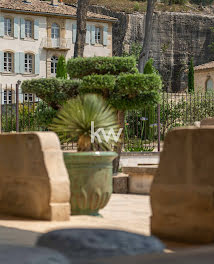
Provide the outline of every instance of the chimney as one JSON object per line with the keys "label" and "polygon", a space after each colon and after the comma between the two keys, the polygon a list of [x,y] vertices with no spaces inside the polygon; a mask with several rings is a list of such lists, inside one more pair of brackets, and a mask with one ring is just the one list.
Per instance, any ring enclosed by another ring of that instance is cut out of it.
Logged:
{"label": "chimney", "polygon": [[58,0],[51,0],[51,4],[54,6],[57,6],[58,4]]}

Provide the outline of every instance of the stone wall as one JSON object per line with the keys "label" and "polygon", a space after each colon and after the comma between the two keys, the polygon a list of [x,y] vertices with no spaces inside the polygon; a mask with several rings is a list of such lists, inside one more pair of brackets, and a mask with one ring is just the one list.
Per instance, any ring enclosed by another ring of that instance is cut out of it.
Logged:
{"label": "stone wall", "polygon": [[[194,57],[195,66],[214,60],[214,55],[208,46],[214,39],[214,33],[213,36],[210,29],[214,23],[214,17],[197,14],[161,12],[156,12],[154,18],[154,26],[151,50],[151,57],[153,57],[155,61],[155,65],[163,77],[165,86],[165,90],[172,91],[178,91],[186,89],[187,85],[187,65],[191,57]],[[129,14],[113,12],[101,7],[90,7],[94,12],[98,12],[118,18],[118,22],[113,25],[113,55],[121,55],[124,50],[128,50],[132,42],[142,42],[144,35],[144,14]]]}

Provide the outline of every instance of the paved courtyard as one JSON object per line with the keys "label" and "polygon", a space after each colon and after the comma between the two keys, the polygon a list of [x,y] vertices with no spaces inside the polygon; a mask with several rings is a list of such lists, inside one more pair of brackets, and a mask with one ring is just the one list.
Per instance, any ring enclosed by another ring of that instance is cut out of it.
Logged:
{"label": "paved courtyard", "polygon": [[149,218],[151,214],[149,200],[149,196],[137,195],[127,195],[113,194],[107,207],[100,211],[103,217],[73,216],[66,222],[52,222],[42,221],[26,220],[18,218],[5,217],[1,216],[0,219],[0,243],[27,245],[33,245],[40,234],[47,231],[58,228],[80,227],[109,228],[115,228],[124,230],[128,230],[139,233],[149,235]]}
{"label": "paved courtyard", "polygon": [[[70,217],[70,221],[64,222],[56,222],[40,221],[21,219],[20,218],[0,216],[0,244],[25,245],[34,245],[37,239],[40,234],[54,229],[63,228],[78,228],[76,227],[85,228],[103,228],[124,230],[147,235],[150,235],[150,217],[151,213],[150,202],[150,197],[145,195],[135,195],[113,194],[110,201],[106,207],[100,211],[103,217],[75,216]],[[164,241],[167,246],[166,252],[176,251],[178,249],[186,247],[196,247],[192,245],[181,244]]]}

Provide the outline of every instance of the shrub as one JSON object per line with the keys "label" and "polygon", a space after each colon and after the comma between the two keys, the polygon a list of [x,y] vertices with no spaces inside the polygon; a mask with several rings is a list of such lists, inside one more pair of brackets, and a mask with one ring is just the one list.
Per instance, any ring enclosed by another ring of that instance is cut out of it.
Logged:
{"label": "shrub", "polygon": [[67,69],[65,57],[62,54],[59,58],[57,65],[56,75],[56,79],[57,78],[67,79]]}
{"label": "shrub", "polygon": [[160,93],[162,86],[162,82],[160,76],[156,74],[150,74],[146,75],[138,73],[139,74],[126,74],[120,75],[117,79],[114,91],[111,94],[110,99],[110,103],[116,108],[120,110],[137,109],[143,108],[148,105],[154,105],[158,103],[160,98]]}
{"label": "shrub", "polygon": [[113,91],[114,89],[116,79],[114,76],[110,75],[91,75],[83,78],[82,81],[80,88],[80,93],[95,93],[103,95],[104,97],[108,97],[109,95],[109,91]]}
{"label": "shrub", "polygon": [[73,140],[78,139],[78,151],[87,151],[110,150],[111,146],[114,142],[113,136],[109,136],[109,142],[106,141],[103,135],[102,136],[100,132],[100,142],[96,136],[93,143],[91,129],[91,123],[94,122],[94,130],[96,131],[102,128],[109,135],[109,131],[113,129],[117,134],[119,129],[118,127],[116,115],[115,110],[110,107],[102,97],[94,94],[89,94],[85,95],[78,96],[78,97],[67,102],[60,110],[57,114],[57,118],[54,118],[53,123],[50,128],[58,134],[62,141],[68,140],[68,142]]}
{"label": "shrub", "polygon": [[79,81],[73,80],[65,80],[53,78],[45,79],[46,78],[42,79],[35,79],[24,81],[21,86],[23,93],[32,93],[34,94],[45,102],[54,109],[59,109],[65,101],[72,98],[77,96],[80,83]]}
{"label": "shrub", "polygon": [[92,57],[90,58],[80,58],[70,59],[67,64],[67,70],[70,77],[71,78],[82,78],[86,76],[94,74],[103,75],[107,74],[114,75],[118,75],[121,73],[135,73],[138,71],[136,67],[136,62],[135,58],[131,57]]}
{"label": "shrub", "polygon": [[153,65],[154,61],[151,57],[146,63],[144,69],[144,74],[150,74],[157,73],[157,71]]}
{"label": "shrub", "polygon": [[188,92],[194,92],[194,69],[193,58],[191,58],[189,67],[188,78]]}

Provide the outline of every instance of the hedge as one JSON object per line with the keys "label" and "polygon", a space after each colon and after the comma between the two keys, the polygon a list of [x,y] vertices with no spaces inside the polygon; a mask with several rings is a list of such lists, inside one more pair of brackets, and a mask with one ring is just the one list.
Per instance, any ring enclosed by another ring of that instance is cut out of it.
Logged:
{"label": "hedge", "polygon": [[62,105],[65,102],[69,99],[74,97],[78,95],[78,90],[80,83],[80,81],[74,80],[67,80],[52,78],[43,78],[39,79],[35,79],[29,80],[23,82],[21,87],[23,93],[32,93],[44,101],[50,106],[54,109],[59,109]]}
{"label": "hedge", "polygon": [[120,110],[141,109],[148,105],[154,105],[158,103],[160,99],[160,92],[162,87],[162,83],[160,75],[155,74],[143,74],[137,73],[139,74],[125,74],[118,76],[116,81],[115,88],[110,97],[110,103],[116,108]]}
{"label": "hedge", "polygon": [[82,81],[81,85],[79,89],[80,93],[95,93],[103,95],[104,97],[108,97],[109,95],[109,91],[113,91],[115,86],[116,77],[112,75],[91,75],[83,78]]}
{"label": "hedge", "polygon": [[92,57],[88,58],[77,58],[68,60],[67,65],[67,70],[70,77],[71,78],[78,78],[80,79],[86,76],[94,74],[103,75],[107,74],[114,75],[118,75],[121,73],[134,73],[138,72],[137,68],[136,67],[136,61],[134,57]]}

